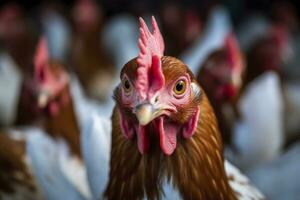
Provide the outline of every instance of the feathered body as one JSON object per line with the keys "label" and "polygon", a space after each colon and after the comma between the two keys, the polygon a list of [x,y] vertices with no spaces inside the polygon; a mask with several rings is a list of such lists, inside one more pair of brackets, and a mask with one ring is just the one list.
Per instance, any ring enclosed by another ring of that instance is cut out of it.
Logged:
{"label": "feathered body", "polygon": [[13,139],[3,131],[0,134],[1,143],[0,148],[0,167],[1,171],[0,178],[0,199],[9,197],[19,199],[23,195],[24,198],[33,199],[41,199],[39,188],[36,184],[36,180],[33,176],[31,170],[28,166],[28,158],[26,158],[26,143],[22,140],[15,140]]}
{"label": "feathered body", "polygon": [[[81,157],[80,148],[80,131],[77,120],[72,99],[71,98],[67,101],[69,101],[64,107],[60,108],[60,111],[56,116],[47,118],[45,124],[45,130],[52,136],[56,138],[61,138],[65,139],[70,146],[72,153]],[[66,94],[70,95],[69,92],[69,87],[66,87],[63,93],[65,92]],[[65,98],[61,96],[60,96],[57,98]]]}
{"label": "feathered body", "polygon": [[[39,130],[39,134],[31,133],[26,134],[25,131],[21,131],[24,149],[23,156],[31,158],[24,165],[33,172],[30,178],[34,179],[38,179],[39,185],[44,195],[49,199],[61,199],[63,194],[70,195],[71,199],[84,197],[89,199],[90,193],[86,181],[85,167],[82,160],[80,145],[80,129],[71,95],[69,81],[70,77],[64,66],[56,62],[49,61],[49,57],[46,40],[42,38],[39,43],[34,61],[35,66],[33,75],[30,81],[26,82],[27,89],[20,100],[19,111],[19,121],[23,122],[23,125],[39,125],[44,130]],[[10,163],[12,159],[15,162],[23,162],[19,156],[12,155],[11,159],[8,155],[0,158],[5,163]],[[20,149],[13,138],[7,137],[12,144],[11,148]],[[51,181],[44,177],[49,175]],[[29,119],[32,121],[26,121],[21,119]],[[5,131],[9,135],[11,130]],[[30,110],[34,108],[35,113]],[[61,189],[54,189],[56,187]]]}
{"label": "feathered body", "polygon": [[62,140],[51,137],[47,133],[40,129],[27,127],[18,130],[14,129],[9,129],[1,131],[1,145],[0,162],[1,166],[0,183],[0,195],[1,199],[37,199],[35,200],[46,199],[52,200],[59,199],[65,199],[63,198],[78,200],[90,197],[89,193],[85,193],[84,189],[79,187],[73,179],[71,175],[75,176],[78,179],[82,179],[81,175],[80,164],[78,164],[78,159],[70,151],[67,143]]}
{"label": "feathered body", "polygon": [[[18,104],[17,117],[16,123],[19,125],[27,125],[31,124],[40,123],[44,129],[51,137],[58,138],[62,138],[67,141],[71,148],[72,152],[79,156],[80,154],[80,132],[75,113],[74,107],[69,88],[68,84],[63,87],[55,96],[50,98],[50,103],[41,108],[39,104],[39,99],[42,92],[38,89],[33,87],[35,83],[34,82],[27,80],[24,81],[29,84],[23,84],[23,87],[21,91],[21,97]],[[62,75],[67,73],[63,66],[57,62],[49,62],[46,68],[49,72],[55,76],[60,77]],[[44,80],[40,80],[41,82],[36,85],[41,85]],[[33,77],[36,78],[37,74]]]}
{"label": "feathered body", "polygon": [[18,106],[17,117],[16,123],[19,125],[27,125],[40,123],[49,136],[56,138],[63,138],[70,146],[72,152],[79,156],[80,156],[80,132],[70,92],[69,79],[69,75],[64,66],[58,62],[52,61],[49,60],[48,49],[46,40],[42,38],[39,43],[35,56],[34,62],[35,66],[33,75],[26,78],[23,82],[23,86]]}

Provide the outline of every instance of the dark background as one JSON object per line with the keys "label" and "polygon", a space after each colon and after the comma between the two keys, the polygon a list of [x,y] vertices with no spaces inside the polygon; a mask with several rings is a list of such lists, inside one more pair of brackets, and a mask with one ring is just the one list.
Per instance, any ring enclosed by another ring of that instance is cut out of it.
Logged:
{"label": "dark background", "polygon": [[[219,0],[196,0],[170,0],[174,3],[179,4],[182,9],[188,8],[192,8],[198,10],[200,14],[206,12],[207,5],[213,2],[220,3],[224,4],[230,11],[234,24],[238,23],[248,13],[254,11],[262,12],[266,14],[272,14],[268,12],[273,8],[271,7],[281,2],[290,2],[296,10],[299,17],[300,8],[297,0],[289,0],[285,1],[281,0]],[[138,14],[138,12],[147,11],[155,14],[159,12],[164,3],[169,1],[155,0],[103,0],[101,1],[97,0],[98,4],[102,7],[105,17],[110,17],[118,13],[123,12],[130,12],[134,14]],[[23,6],[24,9],[30,13],[30,11],[35,11],[41,3],[50,2],[57,2],[63,5],[64,9],[68,10],[76,1],[72,0],[58,1],[60,0],[44,1],[35,0],[17,1],[9,1],[5,0],[0,2],[0,7],[8,2],[16,2]]]}

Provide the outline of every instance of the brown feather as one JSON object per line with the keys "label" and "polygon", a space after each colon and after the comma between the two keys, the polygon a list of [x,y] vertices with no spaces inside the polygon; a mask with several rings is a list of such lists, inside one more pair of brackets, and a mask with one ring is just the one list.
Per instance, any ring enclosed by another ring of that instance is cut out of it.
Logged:
{"label": "brown feather", "polygon": [[[148,199],[162,199],[162,183],[165,178],[179,190],[183,199],[236,199],[233,192],[230,187],[225,173],[221,139],[218,127],[214,113],[204,92],[202,92],[200,98],[197,97],[181,110],[177,116],[171,116],[175,119],[184,123],[192,113],[194,107],[198,105],[201,109],[196,132],[190,139],[184,139],[179,136],[176,151],[170,156],[166,156],[161,153],[158,138],[152,135],[151,142],[151,148],[147,155],[141,155],[138,150],[137,143],[135,140],[127,140],[122,134],[119,124],[118,109],[122,109],[118,98],[118,90],[116,90],[116,99],[117,105],[113,113],[112,120],[113,124],[112,141],[110,179],[105,195],[109,199],[143,199],[145,194]],[[195,84],[196,82],[192,74],[184,64],[175,58],[164,56],[162,60],[163,71],[167,82],[187,71]],[[125,65],[122,72],[127,74],[133,81],[136,68],[136,62],[135,59]]]}
{"label": "brown feather", "polygon": [[0,177],[0,198],[6,196],[13,196],[21,191],[30,196],[31,199],[39,199],[41,194],[39,192],[37,184],[36,186],[36,181],[27,164],[26,159],[26,151],[25,142],[21,140],[20,141],[12,139],[5,133],[0,133],[0,172],[1,170]]}
{"label": "brown feather", "polygon": [[[220,65],[221,66],[225,64],[223,63],[227,63],[228,57],[225,49],[221,49],[212,53],[203,64],[200,69],[197,76],[197,80],[206,92],[208,98],[215,112],[216,117],[219,125],[220,131],[222,137],[222,141],[226,144],[231,145],[231,140],[233,123],[239,118],[239,113],[237,109],[237,104],[240,94],[239,92],[233,100],[225,102],[226,101],[218,101],[213,93],[215,89],[212,85],[215,80],[209,75],[207,70],[214,67],[216,71]],[[227,108],[227,112],[230,108],[231,113],[225,112],[224,109],[225,105]]]}
{"label": "brown feather", "polygon": [[[80,142],[80,132],[75,113],[73,105],[73,102],[70,98],[70,102],[66,105],[60,108],[60,112],[55,116],[53,117],[49,117],[49,115],[45,121],[45,129],[48,134],[56,138],[62,138],[69,144],[71,151],[71,152],[80,157],[81,157]],[[69,93],[69,88],[66,88],[64,92]]]}

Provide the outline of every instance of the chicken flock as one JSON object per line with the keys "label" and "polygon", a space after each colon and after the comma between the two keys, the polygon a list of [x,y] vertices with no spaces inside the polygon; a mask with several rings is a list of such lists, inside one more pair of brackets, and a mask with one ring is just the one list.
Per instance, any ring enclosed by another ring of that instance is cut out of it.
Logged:
{"label": "chicken flock", "polygon": [[145,199],[153,200],[208,199],[240,200],[285,199],[296,200],[300,198],[300,87],[297,61],[299,33],[296,14],[290,3],[275,4],[272,17],[253,13],[238,25],[234,25],[226,7],[220,4],[205,5],[205,14],[191,8],[180,8],[180,3],[165,1],[159,13],[146,11],[142,5],[135,7],[135,11],[108,17],[98,4],[92,0],[78,0],[68,12],[58,1],[41,3],[32,17],[18,4],[9,2],[0,6],[0,199],[14,200],[31,199],[64,200],[122,199],[126,200]]}

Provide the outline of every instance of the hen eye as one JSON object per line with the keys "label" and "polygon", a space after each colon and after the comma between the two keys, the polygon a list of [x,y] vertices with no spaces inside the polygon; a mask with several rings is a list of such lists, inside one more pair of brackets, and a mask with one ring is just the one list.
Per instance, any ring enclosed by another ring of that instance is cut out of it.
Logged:
{"label": "hen eye", "polygon": [[122,83],[125,93],[127,93],[127,94],[131,92],[132,88],[131,84],[130,83],[127,78],[124,78],[122,82]]}
{"label": "hen eye", "polygon": [[184,93],[186,89],[186,82],[183,80],[179,80],[175,85],[173,89],[173,90],[176,95],[180,95]]}

